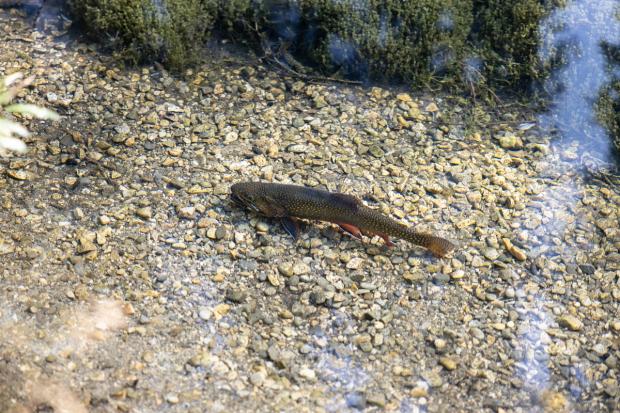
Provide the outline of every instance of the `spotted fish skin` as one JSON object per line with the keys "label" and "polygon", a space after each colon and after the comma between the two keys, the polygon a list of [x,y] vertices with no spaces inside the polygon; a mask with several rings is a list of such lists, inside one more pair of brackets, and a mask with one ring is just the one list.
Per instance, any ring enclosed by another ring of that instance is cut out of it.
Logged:
{"label": "spotted fish skin", "polygon": [[[359,238],[361,234],[382,236],[388,246],[392,245],[389,240],[389,236],[405,239],[412,243],[426,248],[436,256],[442,257],[454,250],[455,245],[446,239],[429,234],[418,232],[382,214],[378,211],[365,206],[360,199],[348,194],[330,192],[322,190],[295,185],[258,182],[244,182],[231,185],[231,198],[239,204],[253,211],[268,217],[286,220],[293,218],[298,218],[331,222],[339,225],[344,229]],[[289,232],[296,236],[295,228],[290,228]]]}

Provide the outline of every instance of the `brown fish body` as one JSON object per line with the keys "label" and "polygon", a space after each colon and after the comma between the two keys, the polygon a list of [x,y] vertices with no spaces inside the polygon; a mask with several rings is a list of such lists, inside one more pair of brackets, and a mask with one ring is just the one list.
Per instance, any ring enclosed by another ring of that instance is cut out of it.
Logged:
{"label": "brown fish body", "polygon": [[[325,221],[335,223],[358,238],[363,234],[368,235],[379,235],[385,240],[388,247],[392,245],[388,236],[393,236],[427,248],[436,256],[444,256],[454,249],[454,245],[448,240],[429,234],[420,233],[382,214],[378,211],[367,207],[357,198],[351,195],[331,192],[295,185],[267,183],[261,182],[247,182],[235,184],[231,188],[232,196],[235,201],[252,210],[268,217],[285,219],[296,218]],[[296,237],[295,229],[286,229]]]}

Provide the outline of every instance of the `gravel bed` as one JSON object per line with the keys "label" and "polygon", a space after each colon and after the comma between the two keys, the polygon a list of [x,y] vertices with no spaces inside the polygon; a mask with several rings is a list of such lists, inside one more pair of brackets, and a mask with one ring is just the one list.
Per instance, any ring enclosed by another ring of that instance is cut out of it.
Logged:
{"label": "gravel bed", "polygon": [[[58,123],[20,119],[33,133],[27,155],[2,157],[0,167],[0,411],[109,412],[207,412],[473,411],[514,412],[615,411],[620,399],[620,194],[618,188],[583,176],[574,163],[580,148],[551,144],[548,136],[528,122],[537,119],[510,106],[489,114],[488,128],[463,127],[468,102],[387,88],[307,83],[275,73],[258,62],[219,52],[180,80],[155,67],[124,69],[82,42],[60,43],[52,37],[32,32],[20,19],[3,12],[0,19],[0,75],[20,71],[37,76],[33,87],[19,99],[55,108],[64,118]],[[326,188],[354,194],[402,222],[455,240],[460,247],[451,258],[439,259],[400,240],[389,250],[378,237],[360,242],[324,223],[309,223],[296,243],[277,224],[234,207],[227,196],[231,183],[258,179]]]}

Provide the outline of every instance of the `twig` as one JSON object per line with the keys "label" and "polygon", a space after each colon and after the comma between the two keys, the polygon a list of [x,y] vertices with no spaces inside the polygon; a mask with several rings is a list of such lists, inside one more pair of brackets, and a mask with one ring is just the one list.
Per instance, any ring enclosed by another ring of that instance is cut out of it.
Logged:
{"label": "twig", "polygon": [[331,77],[313,76],[300,73],[291,68],[288,64],[280,61],[277,57],[274,56],[270,58],[264,58],[274,62],[282,69],[294,76],[310,82],[323,82],[328,81],[341,83],[346,84],[353,84],[358,85],[363,83],[360,81],[356,81],[352,80],[342,79]]}

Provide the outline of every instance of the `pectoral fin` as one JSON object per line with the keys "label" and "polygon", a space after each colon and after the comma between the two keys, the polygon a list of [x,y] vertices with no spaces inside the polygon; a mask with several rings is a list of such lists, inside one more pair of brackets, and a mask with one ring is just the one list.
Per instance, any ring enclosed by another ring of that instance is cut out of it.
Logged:
{"label": "pectoral fin", "polygon": [[293,218],[289,217],[285,217],[280,220],[281,223],[286,232],[292,236],[295,240],[298,238],[300,230],[299,227],[299,223]]}

